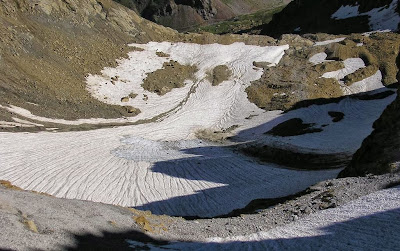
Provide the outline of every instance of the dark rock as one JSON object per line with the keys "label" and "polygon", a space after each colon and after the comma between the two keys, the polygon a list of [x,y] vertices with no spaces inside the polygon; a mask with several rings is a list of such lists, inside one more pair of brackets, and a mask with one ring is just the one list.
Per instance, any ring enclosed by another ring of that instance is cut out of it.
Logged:
{"label": "dark rock", "polygon": [[357,0],[294,0],[284,10],[279,13],[275,14],[273,20],[262,28],[261,34],[277,37],[283,34],[292,33],[300,27],[300,31],[297,33],[319,33],[342,34],[346,34],[370,31],[369,21],[367,15],[338,20],[330,18],[341,6],[351,5],[350,6],[359,5],[359,12],[362,13],[367,12],[372,9],[389,5],[393,0],[365,0],[361,1]]}

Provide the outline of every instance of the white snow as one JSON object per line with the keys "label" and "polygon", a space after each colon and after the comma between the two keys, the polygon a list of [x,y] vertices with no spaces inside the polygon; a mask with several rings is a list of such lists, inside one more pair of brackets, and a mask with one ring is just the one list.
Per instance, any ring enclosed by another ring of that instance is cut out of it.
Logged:
{"label": "white snow", "polygon": [[318,53],[309,58],[309,62],[313,63],[314,64],[319,64],[325,62],[327,57],[327,54],[323,52],[319,53]]}
{"label": "white snow", "polygon": [[[8,180],[22,188],[51,194],[58,197],[80,199],[149,209],[155,213],[183,215],[213,216],[227,213],[234,209],[243,207],[253,199],[279,197],[295,193],[319,181],[335,177],[340,170],[314,171],[299,171],[286,169],[274,164],[262,164],[236,153],[226,145],[204,142],[195,138],[196,131],[205,129],[222,130],[234,125],[240,126],[232,132],[245,141],[260,138],[266,130],[291,116],[300,116],[306,122],[329,123],[324,132],[289,138],[283,144],[291,144],[307,150],[311,148],[317,151],[352,152],[372,130],[372,124],[394,97],[370,101],[343,101],[339,103],[300,109],[284,114],[279,111],[266,112],[248,101],[245,90],[251,81],[261,77],[262,69],[254,70],[253,61],[264,61],[274,64],[278,63],[288,46],[268,47],[250,46],[239,43],[228,45],[201,45],[163,42],[140,45],[145,51],[131,53],[128,60],[122,60],[117,68],[104,70],[101,76],[92,76],[87,79],[92,94],[102,100],[108,96],[107,102],[118,103],[121,95],[125,96],[132,92],[150,96],[147,104],[139,98],[129,101],[144,112],[133,119],[144,119],[163,114],[157,121],[138,125],[81,132],[0,133],[0,179]],[[182,64],[194,64],[198,66],[197,80],[161,97],[145,92],[140,85],[145,73],[161,66],[167,59],[154,56],[157,51],[163,51]],[[214,87],[205,78],[206,72],[221,64],[227,65],[233,72],[234,78]],[[327,112],[332,109],[346,112],[345,119],[333,125]],[[53,119],[37,117],[18,107],[8,107],[25,117],[42,121],[48,121]],[[118,83],[105,85],[104,81],[118,75]],[[83,121],[64,121],[59,122],[75,124]],[[110,120],[92,119],[93,123]],[[190,88],[195,90],[188,94]]]}
{"label": "white snow", "polygon": [[362,16],[369,16],[369,24],[372,31],[381,30],[387,30],[396,31],[400,22],[400,17],[396,10],[398,4],[398,0],[393,0],[390,5],[385,7],[375,8],[369,11],[364,13],[359,13],[359,5],[352,6],[348,5],[346,6],[342,6],[330,17],[333,19],[345,19],[353,17]]}
{"label": "white snow", "polygon": [[[135,206],[142,209],[148,209],[155,213],[162,213],[176,215],[188,215],[211,216],[227,213],[234,209],[243,207],[253,199],[264,197],[279,197],[297,192],[319,181],[335,177],[339,170],[321,171],[298,171],[283,169],[273,164],[262,165],[248,158],[238,155],[232,151],[216,144],[208,144],[198,140],[180,141],[158,141],[150,138],[160,138],[168,124],[161,127],[150,124],[86,132],[18,134],[1,133],[0,158],[0,179],[8,180],[22,188],[48,193],[60,198],[73,198],[129,206]],[[167,133],[164,138],[171,135]]]}
{"label": "white snow", "polygon": [[392,31],[396,31],[398,29],[398,25],[400,22],[400,17],[396,10],[398,4],[398,0],[393,0],[389,7],[387,8],[379,8],[373,9],[370,11],[366,13],[366,14],[370,16],[370,25],[372,30],[384,30],[388,29]]}
{"label": "white snow", "polygon": [[397,250],[400,242],[400,228],[399,224],[400,206],[400,187],[396,187],[389,189],[380,191],[360,198],[350,203],[340,207],[317,212],[305,218],[284,226],[278,227],[266,232],[260,232],[245,236],[239,236],[227,238],[211,238],[206,242],[189,243],[181,242],[173,242],[169,244],[157,246],[152,244],[146,244],[135,241],[128,241],[132,247],[139,247],[148,248],[151,250],[163,250],[167,249],[176,250],[317,250]]}
{"label": "white snow", "polygon": [[[257,139],[257,142],[268,145],[276,146],[285,149],[291,149],[295,151],[317,153],[343,153],[352,154],[361,146],[362,140],[370,134],[373,130],[372,125],[380,116],[384,108],[394,100],[396,95],[393,95],[384,99],[370,100],[361,100],[349,98],[345,98],[337,103],[332,103],[324,105],[313,105],[306,108],[297,109],[286,113],[273,120],[255,127],[240,132],[236,137],[238,141],[246,142],[253,139]],[[295,136],[281,137],[263,134],[271,129],[276,125],[292,118],[298,118],[302,119],[304,123],[313,123],[315,128],[321,128],[323,132],[312,133]],[[332,118],[328,114],[329,111],[343,112],[344,116],[343,120],[338,122],[332,122]]]}
{"label": "white snow", "polygon": [[336,71],[324,73],[321,77],[328,78],[334,78],[338,80],[341,86],[342,91],[345,95],[349,95],[377,90],[385,91],[386,89],[382,82],[382,74],[380,70],[379,70],[373,75],[358,82],[353,83],[352,85],[348,86],[340,79],[342,79],[349,74],[353,73],[359,69],[364,68],[365,64],[363,60],[359,58],[350,58],[343,61],[345,68]]}
{"label": "white snow", "polygon": [[378,70],[375,74],[358,82],[356,82],[349,86],[342,86],[342,89],[345,95],[355,94],[377,90],[382,90],[380,91],[387,90],[387,88],[383,85],[382,80],[382,74],[380,70]]}
{"label": "white snow", "polygon": [[[113,104],[134,106],[142,111],[135,119],[146,119],[178,108],[187,96],[191,88],[196,88],[196,95],[205,95],[201,98],[206,102],[222,98],[221,94],[233,92],[228,97],[226,105],[231,105],[235,100],[229,99],[230,96],[236,100],[238,92],[246,88],[251,82],[261,77],[262,71],[255,70],[252,64],[254,61],[261,62],[268,62],[272,65],[278,63],[284,54],[284,50],[289,49],[287,45],[272,47],[249,46],[242,43],[234,43],[230,45],[211,44],[207,45],[192,44],[187,43],[151,42],[147,44],[132,44],[130,45],[144,49],[144,51],[136,51],[129,53],[129,58],[121,61],[119,66],[114,69],[108,68],[102,71],[102,76],[88,76],[88,90],[101,101]],[[197,81],[187,81],[185,88],[177,88],[162,96],[144,90],[141,85],[147,74],[161,68],[163,63],[170,60],[175,60],[182,64],[195,65],[199,69],[195,76]],[[226,81],[221,86],[213,87],[206,78],[208,72],[218,65],[226,65],[233,73],[232,80]],[[224,104],[218,102],[217,107],[212,107],[208,115],[212,117],[212,113],[221,111],[225,112]],[[136,98],[124,103],[119,100],[131,93],[139,94]],[[119,76],[120,81],[116,81],[115,86],[107,82],[112,76]],[[167,58],[156,56],[158,50],[171,56]],[[144,101],[141,97],[147,94],[148,100]]]}
{"label": "white snow", "polygon": [[[170,54],[172,59],[184,64],[189,63],[197,64],[200,70],[197,74],[196,91],[190,94],[185,102],[156,122],[132,126],[84,132],[17,134],[1,133],[0,158],[0,179],[8,180],[23,188],[48,193],[58,197],[81,199],[149,209],[156,213],[163,213],[175,215],[188,215],[211,216],[227,213],[236,208],[243,207],[253,199],[263,197],[279,197],[297,192],[316,182],[337,176],[338,170],[320,171],[298,171],[283,169],[273,164],[262,165],[217,144],[205,143],[195,139],[196,130],[203,129],[221,130],[237,124],[250,128],[256,123],[263,123],[279,116],[280,112],[265,112],[249,102],[244,91],[251,81],[260,77],[263,72],[254,70],[253,61],[266,61],[276,65],[288,46],[270,47],[247,46],[238,43],[229,46],[161,43],[150,43],[146,45],[139,45],[155,54],[157,50]],[[115,69],[106,69],[102,74],[110,77],[117,76],[132,88],[125,88],[126,93],[120,92],[123,88],[117,85],[102,86],[103,80],[98,81],[100,90],[93,95],[103,94],[111,99],[132,92],[140,93],[140,82],[136,82],[136,76],[130,77],[129,72],[137,74],[136,64],[144,64],[142,59],[137,62],[135,54],[130,56],[135,63],[121,61],[121,65]],[[234,78],[214,87],[204,78],[207,71],[220,64],[225,64],[233,70]],[[151,117],[167,111],[161,98],[149,95],[148,103],[152,104],[160,110],[150,107],[146,113],[145,103],[135,103],[144,111],[142,117]],[[169,98],[171,107],[182,101],[183,96],[172,93]],[[258,115],[256,119],[246,120],[249,115]],[[154,58],[161,61],[165,58]]]}
{"label": "white snow", "polygon": [[324,41],[316,42],[315,42],[314,46],[321,46],[330,44],[335,43],[341,42],[342,41],[346,39],[346,37],[340,37],[342,38],[338,38]]}
{"label": "white snow", "polygon": [[344,65],[345,68],[335,71],[325,73],[321,76],[324,78],[334,78],[338,80],[342,79],[343,78],[347,75],[353,73],[359,69],[366,67],[364,61],[360,58],[350,58],[343,61]]}
{"label": "white snow", "polygon": [[391,32],[391,30],[387,29],[385,30],[379,30],[373,31],[362,33],[362,35],[368,37],[372,34],[377,33],[382,33]]}
{"label": "white snow", "polygon": [[[271,66],[277,64],[284,54],[284,50],[288,49],[289,45],[263,47],[247,45],[243,43],[234,43],[230,45],[223,45],[217,44],[203,45],[187,43],[173,43],[165,42],[161,43],[151,42],[147,44],[131,44],[131,46],[143,48],[143,51],[134,51],[129,53],[129,59],[119,60],[119,65],[115,68],[106,68],[102,71],[102,75],[90,75],[87,79],[88,89],[91,94],[102,102],[119,105],[130,105],[138,108],[142,111],[138,116],[113,119],[96,118],[92,119],[67,120],[48,118],[37,116],[25,109],[13,105],[0,107],[27,118],[39,121],[71,125],[90,124],[135,122],[141,120],[154,118],[159,115],[167,116],[181,109],[183,101],[186,107],[194,108],[193,106],[201,105],[204,109],[196,110],[192,115],[202,119],[205,115],[210,117],[209,123],[216,123],[224,116],[232,117],[241,116],[235,119],[241,120],[250,111],[263,111],[249,102],[243,90],[250,85],[250,82],[261,77],[263,71],[254,69],[253,62],[269,62]],[[170,60],[175,60],[182,64],[196,65],[199,69],[196,75],[197,80],[193,82],[188,80],[184,88],[176,88],[162,96],[145,90],[140,86],[148,73],[162,68],[163,63]],[[206,78],[206,74],[218,65],[225,65],[234,72],[231,79],[214,88]],[[121,98],[129,95],[131,92],[139,95],[128,102],[121,102]],[[169,58],[156,56],[156,51],[161,51],[170,55]],[[118,75],[118,80],[112,85],[111,78]],[[189,93],[192,87],[196,91],[193,95]],[[143,100],[143,95],[147,95],[148,101]],[[219,104],[210,100],[222,100]]]}

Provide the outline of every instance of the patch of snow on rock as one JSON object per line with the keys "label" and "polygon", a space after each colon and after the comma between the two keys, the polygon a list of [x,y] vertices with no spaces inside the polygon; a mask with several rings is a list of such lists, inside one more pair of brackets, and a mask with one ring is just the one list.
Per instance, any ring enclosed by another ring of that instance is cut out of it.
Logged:
{"label": "patch of snow on rock", "polygon": [[337,43],[342,41],[346,39],[345,37],[341,37],[341,38],[332,39],[332,40],[321,41],[319,42],[315,42],[314,46],[320,46],[327,45],[333,43]]}
{"label": "patch of snow on rock", "polygon": [[337,20],[360,16],[369,16],[369,23],[371,30],[375,31],[376,30],[387,30],[396,31],[400,22],[400,18],[399,14],[396,10],[398,4],[398,0],[393,0],[389,6],[376,8],[364,13],[359,13],[359,5],[353,6],[348,5],[346,6],[342,6],[330,17],[333,19],[337,19]]}
{"label": "patch of snow on rock", "polygon": [[358,82],[356,82],[349,86],[342,86],[342,90],[345,95],[348,95],[360,93],[377,90],[382,89],[382,90],[387,88],[382,84],[382,74],[380,70],[378,70],[375,74]]}
{"label": "patch of snow on rock", "polygon": [[366,66],[364,62],[361,58],[350,58],[343,61],[345,68],[335,71],[325,73],[321,76],[324,78],[334,78],[338,80],[342,79],[343,78],[347,75],[353,73],[359,69],[363,68]]}

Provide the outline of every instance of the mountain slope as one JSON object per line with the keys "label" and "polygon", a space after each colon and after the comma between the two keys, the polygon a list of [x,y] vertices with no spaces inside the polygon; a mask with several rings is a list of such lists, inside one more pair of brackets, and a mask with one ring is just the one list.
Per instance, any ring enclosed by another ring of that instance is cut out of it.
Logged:
{"label": "mountain slope", "polygon": [[276,37],[286,33],[316,33],[320,32],[334,34],[344,34],[389,29],[394,31],[398,30],[398,26],[400,21],[400,8],[397,0],[381,0],[377,1],[371,0],[362,1],[350,0],[297,0],[292,2],[281,12],[275,15],[272,21],[264,27],[260,33]]}
{"label": "mountain slope", "polygon": [[[85,76],[90,72],[97,72],[106,66],[115,66],[118,58],[125,57],[129,49],[126,44],[130,42],[145,42],[158,39],[163,40],[175,36],[175,32],[142,19],[135,13],[109,0],[57,1],[20,1],[5,0],[0,3],[0,105],[11,104],[27,108],[37,114],[70,119],[97,117],[110,117],[131,116],[124,107],[107,105],[91,97],[87,92],[84,84]],[[0,116],[3,120],[11,120],[2,109]]]}
{"label": "mountain slope", "polygon": [[132,0],[115,0],[115,1],[135,10],[143,17],[156,23],[182,31],[188,30],[192,30],[198,26],[230,19],[236,16],[255,12],[260,10],[282,5],[287,4],[290,0],[210,0],[193,0],[189,1],[179,0],[165,0],[161,1],[149,0],[144,1]]}

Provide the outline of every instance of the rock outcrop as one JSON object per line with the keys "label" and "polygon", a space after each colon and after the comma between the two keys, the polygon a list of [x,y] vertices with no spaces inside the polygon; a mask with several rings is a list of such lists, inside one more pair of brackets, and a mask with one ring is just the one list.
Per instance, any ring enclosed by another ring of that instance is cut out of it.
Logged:
{"label": "rock outcrop", "polygon": [[[339,177],[353,176],[363,176],[369,174],[380,174],[400,171],[400,92],[398,89],[398,95],[395,101],[387,107],[379,119],[374,124],[374,130],[371,135],[364,140],[360,149],[355,153],[351,162],[348,167],[343,170],[339,175]],[[400,53],[397,59],[397,66],[400,67]],[[400,71],[397,76],[397,77],[400,82]]]}

